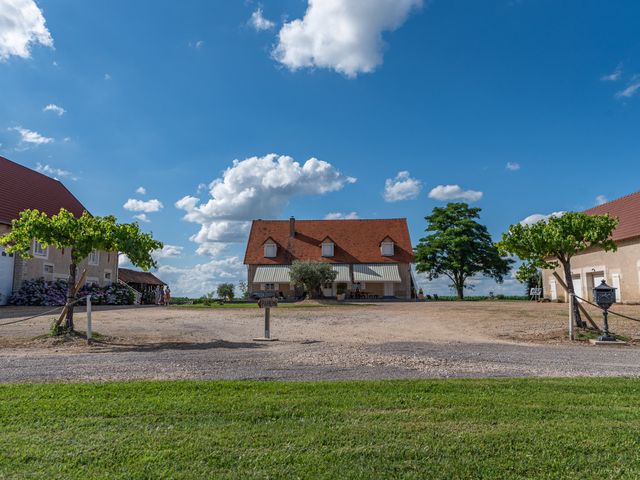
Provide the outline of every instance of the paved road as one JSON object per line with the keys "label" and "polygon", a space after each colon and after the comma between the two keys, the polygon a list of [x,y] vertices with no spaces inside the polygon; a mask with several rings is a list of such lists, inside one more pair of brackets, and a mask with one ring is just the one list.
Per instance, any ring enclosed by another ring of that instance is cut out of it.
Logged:
{"label": "paved road", "polygon": [[411,378],[535,376],[640,376],[640,347],[593,347],[582,345],[528,345],[524,344],[397,342],[360,345],[351,344],[327,345],[322,342],[281,342],[269,344],[214,342],[197,344],[159,344],[154,346],[109,348],[95,347],[93,351],[55,351],[40,349],[30,351],[6,349],[0,352],[0,382],[97,381],[143,379],[242,379],[269,380],[329,380]]}

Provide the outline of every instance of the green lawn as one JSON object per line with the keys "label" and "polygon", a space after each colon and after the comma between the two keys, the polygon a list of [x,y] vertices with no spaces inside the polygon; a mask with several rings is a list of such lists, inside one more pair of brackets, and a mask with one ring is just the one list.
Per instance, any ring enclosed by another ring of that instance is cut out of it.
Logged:
{"label": "green lawn", "polygon": [[531,379],[306,383],[210,382],[145,382],[96,384],[0,385],[0,478],[261,478],[501,478],[640,478],[640,382],[626,379]]}

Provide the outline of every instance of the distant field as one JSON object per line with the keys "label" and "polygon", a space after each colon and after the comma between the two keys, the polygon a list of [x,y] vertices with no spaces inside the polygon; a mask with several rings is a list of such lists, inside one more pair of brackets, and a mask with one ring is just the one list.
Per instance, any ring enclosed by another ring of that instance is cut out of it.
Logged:
{"label": "distant field", "polygon": [[640,383],[632,379],[530,379],[526,380],[465,380],[307,383],[209,382],[135,382],[131,383],[20,385],[0,386],[0,478],[401,478],[576,478],[639,478],[640,472],[638,433],[640,426]]}
{"label": "distant field", "polygon": [[[258,304],[255,302],[245,302],[243,303],[213,303],[209,305],[201,304],[191,304],[171,305],[170,308],[195,308],[199,309],[220,308],[258,308]],[[326,307],[339,307],[360,306],[367,305],[365,304],[333,303],[329,304],[315,303],[279,303],[277,308],[303,308]]]}

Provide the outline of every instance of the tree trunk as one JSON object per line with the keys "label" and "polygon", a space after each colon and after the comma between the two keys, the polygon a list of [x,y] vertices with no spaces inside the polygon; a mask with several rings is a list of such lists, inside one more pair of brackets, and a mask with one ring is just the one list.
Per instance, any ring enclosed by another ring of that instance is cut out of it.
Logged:
{"label": "tree trunk", "polygon": [[73,261],[70,265],[69,270],[70,274],[69,275],[67,295],[67,304],[68,306],[66,319],[65,324],[65,329],[69,331],[74,331],[74,326],[73,317],[75,304],[71,303],[75,300],[75,292],[74,292],[76,281],[77,270],[77,266]]}
{"label": "tree trunk", "polygon": [[[567,297],[568,295],[567,302],[571,294],[575,295],[575,291],[571,271],[571,266],[569,261],[561,261],[563,268],[564,274],[568,292]],[[583,328],[586,328],[586,323],[581,318],[580,312],[576,301],[574,307],[574,317],[576,322],[576,326]]]}
{"label": "tree trunk", "polygon": [[456,283],[455,288],[456,286],[456,291],[458,299],[459,300],[464,300],[464,284],[462,284]]}

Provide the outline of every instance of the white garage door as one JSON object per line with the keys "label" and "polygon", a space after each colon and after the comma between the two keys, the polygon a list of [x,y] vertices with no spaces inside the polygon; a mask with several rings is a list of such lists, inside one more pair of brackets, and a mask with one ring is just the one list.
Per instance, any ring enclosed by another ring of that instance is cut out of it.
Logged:
{"label": "white garage door", "polygon": [[574,291],[575,293],[578,297],[582,297],[583,296],[582,289],[582,280],[580,275],[576,275],[578,276],[573,276],[572,280],[573,280]]}
{"label": "white garage door", "polygon": [[0,305],[6,305],[9,297],[11,295],[13,283],[14,261],[14,255],[6,253],[1,245],[0,247]]}

